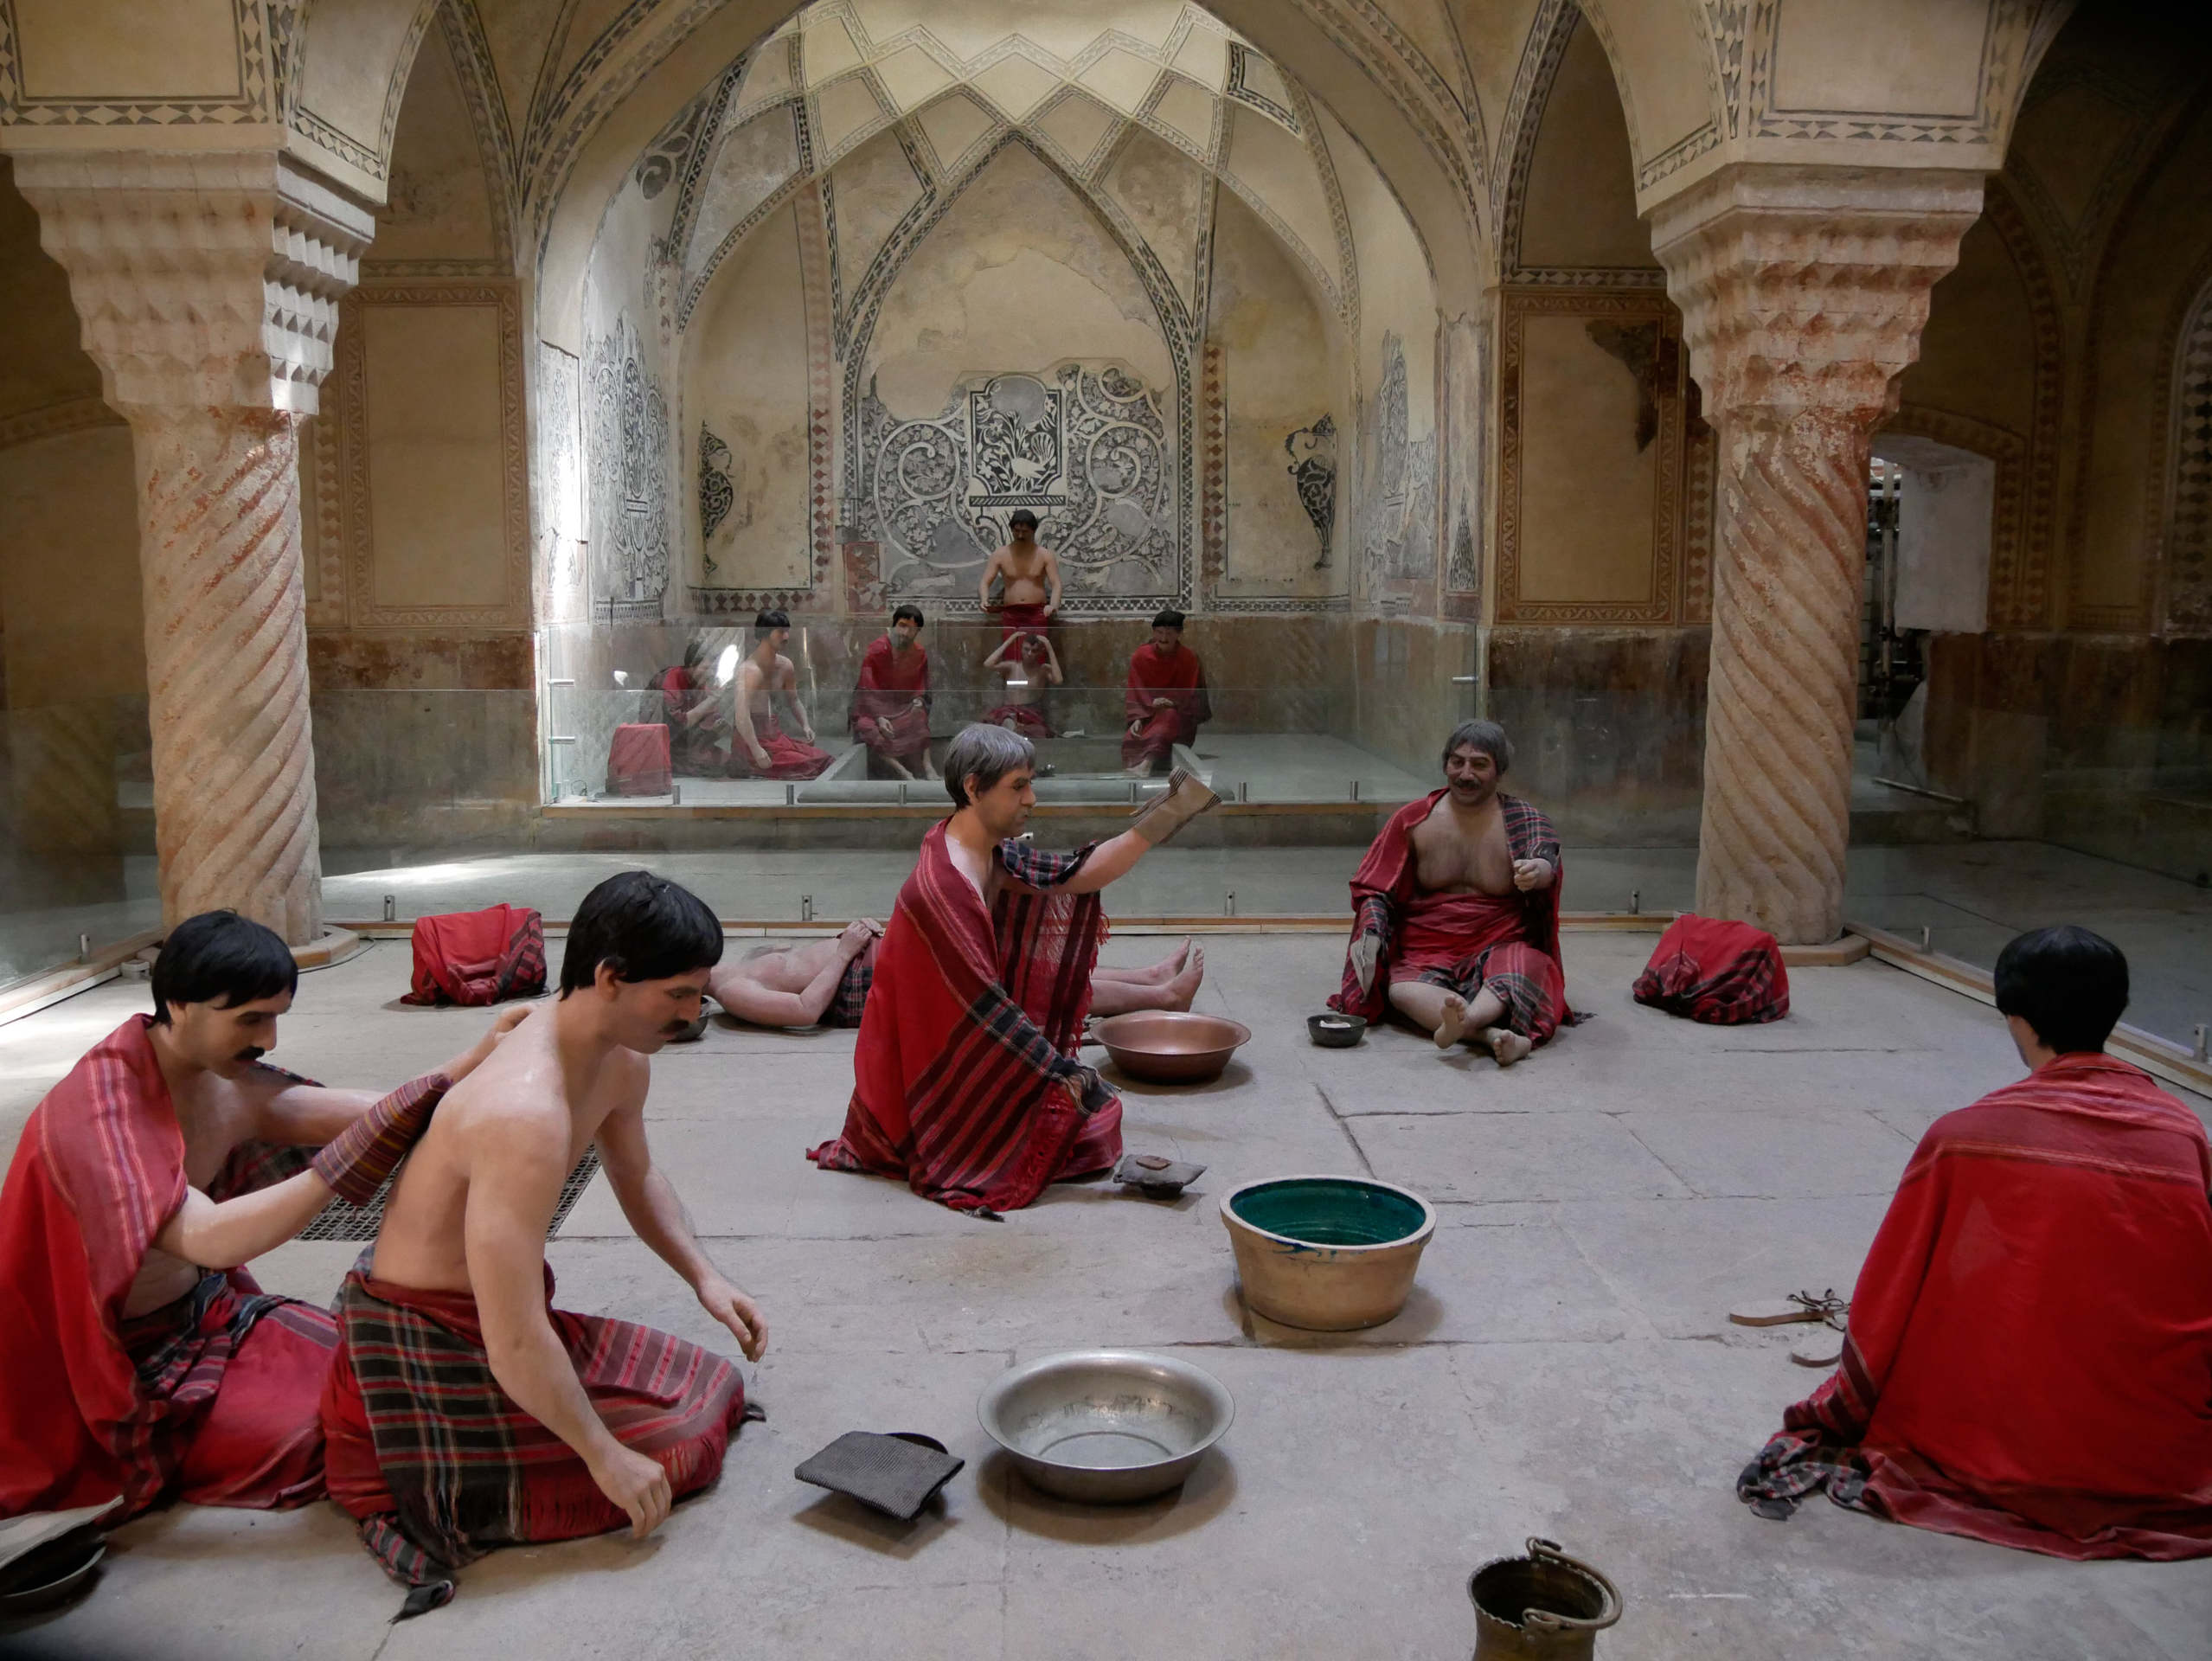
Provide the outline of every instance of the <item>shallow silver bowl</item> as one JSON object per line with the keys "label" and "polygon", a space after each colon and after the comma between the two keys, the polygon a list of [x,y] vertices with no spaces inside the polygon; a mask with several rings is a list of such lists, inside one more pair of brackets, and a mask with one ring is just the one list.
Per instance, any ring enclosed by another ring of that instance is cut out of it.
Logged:
{"label": "shallow silver bowl", "polygon": [[1051,1355],[1003,1373],[984,1391],[978,1408],[982,1426],[1011,1456],[1027,1480],[1046,1492],[1081,1502],[1123,1503],[1150,1497],[1183,1483],[1234,1420],[1234,1404],[1228,1389],[1204,1370],[1175,1357],[1133,1350],[1092,1350]]}

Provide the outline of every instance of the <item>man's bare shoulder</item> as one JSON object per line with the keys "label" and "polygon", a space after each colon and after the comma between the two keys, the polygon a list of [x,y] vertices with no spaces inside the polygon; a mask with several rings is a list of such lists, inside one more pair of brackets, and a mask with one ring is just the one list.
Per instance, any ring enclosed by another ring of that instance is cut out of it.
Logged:
{"label": "man's bare shoulder", "polygon": [[468,1077],[457,1085],[439,1104],[435,1123],[450,1132],[473,1140],[485,1137],[501,1139],[549,1135],[565,1139],[570,1119],[565,1078],[555,1045],[552,1007],[549,1004],[532,1012]]}

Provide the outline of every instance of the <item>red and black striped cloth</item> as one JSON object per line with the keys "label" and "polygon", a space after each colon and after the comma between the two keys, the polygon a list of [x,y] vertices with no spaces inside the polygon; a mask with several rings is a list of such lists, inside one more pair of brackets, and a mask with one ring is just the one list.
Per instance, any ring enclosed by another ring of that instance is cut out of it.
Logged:
{"label": "red and black striped cloth", "polygon": [[819,1168],[901,1177],[919,1194],[958,1209],[992,1213],[1029,1205],[1049,1182],[1111,1166],[1121,1153],[1119,1100],[1093,1070],[1074,1059],[1106,920],[1099,895],[1060,892],[1090,854],[1055,855],[1009,841],[997,850],[1003,880],[991,907],[952,861],[942,824],[930,830],[884,934],[855,1054],[856,1086],[841,1138],[809,1151]]}
{"label": "red and black striped cloth", "polygon": [[[508,1397],[491,1371],[475,1299],[471,1294],[396,1286],[369,1276],[367,1252],[343,1284],[337,1304],[340,1342],[322,1398],[330,1497],[355,1517],[365,1548],[411,1592],[402,1613],[417,1615],[452,1600],[453,1571],[499,1546],[575,1538],[625,1526],[627,1515],[606,1497],[576,1452]],[[719,1475],[731,1431],[746,1415],[743,1384],[733,1361],[647,1326],[552,1309],[553,1274],[545,1272],[548,1316],[598,1414],[622,1445],[661,1463],[678,1498],[707,1485]]]}
{"label": "red and black striped cloth", "polygon": [[1632,990],[1635,1001],[1709,1025],[1768,1023],[1783,1018],[1789,1011],[1789,979],[1776,937],[1751,925],[1684,914],[1666,930]]}

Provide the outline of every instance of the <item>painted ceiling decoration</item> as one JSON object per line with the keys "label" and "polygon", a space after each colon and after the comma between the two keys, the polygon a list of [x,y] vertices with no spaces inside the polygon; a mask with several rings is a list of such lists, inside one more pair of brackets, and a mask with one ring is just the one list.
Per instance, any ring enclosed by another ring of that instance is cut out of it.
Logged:
{"label": "painted ceiling decoration", "polygon": [[666,128],[639,164],[638,182],[651,195],[676,182],[667,253],[678,271],[678,326],[688,321],[715,272],[747,234],[811,177],[823,177],[834,232],[832,280],[841,350],[870,294],[892,275],[920,226],[1016,135],[1157,255],[1185,313],[1201,311],[1202,215],[1168,235],[1126,176],[1137,134],[1154,139],[1240,194],[1305,266],[1341,322],[1356,325],[1358,291],[1350,230],[1330,157],[1310,99],[1268,60],[1203,10],[1179,0],[1123,0],[1074,15],[1003,0],[962,8],[956,16],[907,0],[818,0],[766,40]]}

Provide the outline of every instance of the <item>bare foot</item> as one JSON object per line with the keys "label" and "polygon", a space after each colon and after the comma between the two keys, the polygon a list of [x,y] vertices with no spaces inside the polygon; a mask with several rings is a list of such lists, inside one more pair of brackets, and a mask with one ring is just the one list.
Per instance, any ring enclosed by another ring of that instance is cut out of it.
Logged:
{"label": "bare foot", "polygon": [[1194,949],[1188,950],[1183,965],[1175,976],[1163,984],[1160,991],[1160,1008],[1178,1011],[1188,1011],[1202,979],[1203,967],[1203,953]]}
{"label": "bare foot", "polygon": [[1455,993],[1447,993],[1445,997],[1439,1022],[1433,1034],[1433,1040],[1438,1049],[1448,1050],[1461,1041],[1467,1011],[1465,999]]}
{"label": "bare foot", "polygon": [[1509,1066],[1526,1057],[1533,1047],[1530,1038],[1504,1027],[1493,1027],[1484,1030],[1481,1036],[1482,1041],[1491,1050],[1500,1068]]}

